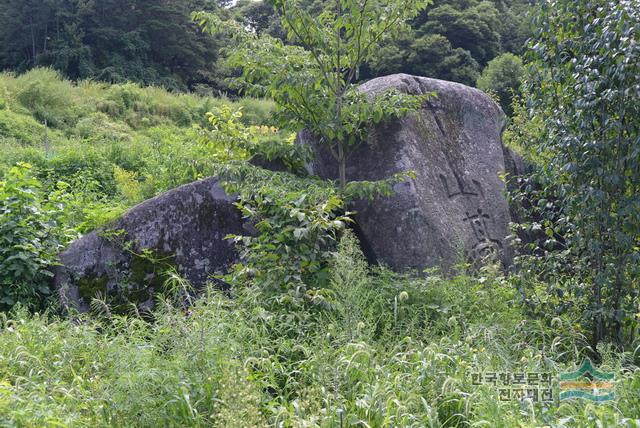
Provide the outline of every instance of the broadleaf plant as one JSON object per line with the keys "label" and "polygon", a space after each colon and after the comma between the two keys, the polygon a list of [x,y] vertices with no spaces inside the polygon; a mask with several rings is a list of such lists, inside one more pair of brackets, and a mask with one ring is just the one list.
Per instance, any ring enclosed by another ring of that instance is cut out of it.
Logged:
{"label": "broadleaf plant", "polygon": [[407,23],[429,4],[429,0],[334,0],[326,2],[321,10],[315,14],[294,0],[275,0],[274,5],[288,34],[288,44],[267,35],[258,36],[234,21],[223,21],[217,16],[203,12],[193,13],[193,19],[210,33],[229,32],[239,43],[229,53],[229,65],[243,69],[240,83],[249,94],[272,97],[277,105],[276,113],[282,127],[296,131],[307,129],[329,148],[338,165],[340,186],[346,187],[346,162],[353,148],[365,140],[372,125],[391,118],[404,115],[418,108],[427,97],[402,94],[397,91],[389,91],[371,99],[358,90],[359,68],[370,60],[383,41],[407,28]]}
{"label": "broadleaf plant", "polygon": [[[539,217],[538,228],[556,250],[539,255],[535,261],[550,292],[563,304],[572,300],[582,309],[583,324],[592,331],[592,347],[603,341],[611,341],[621,348],[633,343],[638,334],[638,298],[640,291],[640,136],[640,14],[637,0],[555,1],[543,4],[536,22],[538,29],[528,54],[529,74],[525,88],[531,118],[542,124],[537,138],[523,142],[544,162],[537,177],[543,190],[537,204]],[[530,297],[537,294],[530,289]]]}

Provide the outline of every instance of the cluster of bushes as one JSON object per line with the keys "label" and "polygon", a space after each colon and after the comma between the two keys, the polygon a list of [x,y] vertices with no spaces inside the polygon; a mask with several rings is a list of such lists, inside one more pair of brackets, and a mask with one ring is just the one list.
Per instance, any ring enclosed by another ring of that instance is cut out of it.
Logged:
{"label": "cluster of bushes", "polygon": [[30,174],[30,164],[19,164],[8,172],[6,180],[0,182],[0,311],[8,310],[18,303],[33,308],[42,309],[43,297],[50,295],[49,285],[51,273],[48,269],[55,263],[57,254],[72,235],[71,230],[66,227],[65,209],[66,195],[64,185],[60,184],[52,191],[45,195],[42,184]]}
{"label": "cluster of bushes", "polygon": [[[92,183],[100,196],[130,205],[165,190],[209,174],[216,155],[224,150],[223,144],[215,144],[215,135],[211,135],[206,113],[227,106],[245,111],[241,119],[248,125],[268,124],[272,109],[272,102],[254,99],[245,99],[235,102],[188,94],[174,95],[161,88],[143,88],[135,84],[108,85],[89,81],[74,84],[61,78],[58,73],[49,69],[35,69],[18,77],[5,73],[0,76],[0,178],[17,162],[27,162],[34,166],[35,174],[46,186],[61,180],[70,183]],[[122,190],[133,186],[140,190],[123,194]]]}
{"label": "cluster of bushes", "polygon": [[580,317],[579,323],[590,332],[592,347],[601,342],[613,342],[620,349],[628,349],[637,341],[639,320],[640,267],[640,175],[639,171],[640,97],[632,95],[639,86],[640,51],[632,34],[640,32],[640,12],[633,1],[600,1],[590,4],[562,0],[543,7],[535,21],[538,29],[525,56],[527,63],[526,83],[523,87],[525,103],[516,106],[513,126],[507,137],[538,162],[532,173],[522,179],[520,192],[513,192],[524,209],[520,232],[537,234],[541,238],[527,243],[517,259],[517,269],[522,279],[523,296],[533,312],[547,317],[560,313],[571,313]]}
{"label": "cluster of bushes", "polygon": [[[49,70],[36,70],[19,77],[0,75],[0,144],[11,149],[0,155],[0,281],[0,325],[0,425],[170,426],[636,426],[640,419],[637,318],[637,209],[637,143],[637,105],[624,89],[638,80],[633,66],[603,54],[597,64],[610,75],[578,67],[556,45],[568,37],[580,58],[591,58],[601,36],[623,57],[638,56],[631,39],[615,35],[628,30],[624,18],[636,13],[625,1],[610,15],[604,6],[597,10],[601,17],[576,25],[569,0],[558,2],[555,14],[544,8],[534,50],[528,98],[536,116],[528,122],[523,105],[515,105],[514,126],[506,135],[540,159],[536,182],[524,182],[521,197],[535,215],[520,226],[545,235],[518,258],[519,271],[506,274],[491,264],[472,272],[462,263],[449,279],[432,270],[426,276],[400,275],[381,267],[368,266],[348,225],[351,220],[346,208],[349,198],[389,193],[391,182],[335,184],[296,174],[303,160],[297,148],[272,128],[248,125],[269,123],[270,103],[249,99],[244,117],[231,103],[190,95],[173,96],[162,90],[131,85],[70,84]],[[91,314],[59,317],[53,307],[34,316],[23,309],[42,309],[55,253],[72,237],[107,221],[126,207],[166,189],[211,173],[220,174],[228,191],[238,193],[237,206],[256,228],[252,236],[234,236],[244,259],[224,279],[233,285],[224,296],[208,288],[198,298],[177,272],[166,272],[165,296],[158,296],[156,309],[141,316],[135,304],[127,315],[115,315],[108,301],[93,299]],[[615,404],[580,402],[501,401],[497,385],[474,385],[473,372],[559,372],[572,370],[587,356],[597,358],[600,369],[616,373]],[[480,80],[506,103],[523,70],[517,57],[505,56],[492,62]],[[293,172],[274,173],[243,162],[254,153],[281,157]],[[592,42],[577,42],[590,25],[614,28],[594,33]],[[580,86],[574,80],[582,75],[594,79]],[[552,87],[547,84],[548,70],[557,73]],[[620,163],[626,168],[622,176],[614,172]],[[558,88],[574,97],[558,98]],[[594,86],[601,96],[593,100]]]}
{"label": "cluster of bushes", "polygon": [[[143,88],[134,84],[109,85],[87,81],[74,84],[61,78],[57,72],[47,69],[36,69],[19,76],[0,74],[0,256],[0,310],[8,310],[18,302],[32,309],[43,309],[49,297],[50,270],[59,251],[70,239],[114,219],[129,207],[161,192],[212,174],[217,164],[232,159],[244,159],[248,155],[244,149],[230,146],[226,133],[211,125],[206,113],[213,111],[213,117],[223,111],[245,110],[246,114],[236,114],[239,121],[245,121],[247,125],[268,123],[272,108],[272,102],[254,99],[244,99],[237,102],[185,94],[175,95],[158,88]],[[279,138],[274,130],[271,138]]]}

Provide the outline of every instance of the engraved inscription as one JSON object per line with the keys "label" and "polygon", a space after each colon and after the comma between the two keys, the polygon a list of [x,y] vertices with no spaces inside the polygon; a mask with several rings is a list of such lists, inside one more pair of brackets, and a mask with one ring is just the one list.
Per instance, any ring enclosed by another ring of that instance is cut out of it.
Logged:
{"label": "engraved inscription", "polygon": [[491,216],[483,212],[481,208],[478,208],[475,214],[465,213],[466,217],[462,219],[471,225],[476,241],[476,242],[469,252],[469,255],[471,259],[477,262],[497,253],[504,247],[501,241],[492,237],[487,222],[491,220]]}
{"label": "engraved inscription", "polygon": [[470,215],[467,211],[465,219],[464,217],[462,221],[470,222],[472,228],[477,241],[479,242],[491,242],[495,243],[498,247],[502,248],[502,243],[498,240],[491,237],[487,224],[487,220],[491,219],[490,215],[483,212],[481,208],[478,208],[476,213]]}
{"label": "engraved inscription", "polygon": [[460,177],[455,171],[453,174],[455,180],[448,180],[444,174],[438,174],[443,185],[443,187],[449,199],[451,199],[457,196],[472,196],[484,198],[484,192],[480,183],[476,179],[471,179],[471,185],[464,177]]}
{"label": "engraved inscription", "polygon": [[503,247],[501,240],[494,238],[491,234],[491,230],[490,226],[492,219],[490,215],[484,212],[480,206],[485,197],[484,191],[480,182],[474,179],[468,179],[451,167],[453,179],[449,179],[445,174],[439,174],[445,193],[450,200],[460,197],[467,198],[470,200],[478,201],[474,204],[477,208],[475,212],[465,212],[465,217],[461,220],[470,226],[476,243],[466,252],[470,259],[476,263],[490,256],[499,253]]}

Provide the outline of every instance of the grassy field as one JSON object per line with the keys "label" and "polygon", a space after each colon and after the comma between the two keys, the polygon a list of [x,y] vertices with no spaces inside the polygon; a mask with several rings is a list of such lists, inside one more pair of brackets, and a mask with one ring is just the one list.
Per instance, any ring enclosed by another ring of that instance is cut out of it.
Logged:
{"label": "grassy field", "polygon": [[[367,266],[352,234],[344,233],[338,245],[330,251],[321,305],[292,299],[293,291],[269,296],[254,283],[238,284],[231,296],[207,289],[195,298],[188,283],[174,274],[168,274],[166,295],[160,296],[153,313],[114,314],[107,303],[95,300],[90,314],[62,314],[51,296],[48,308],[33,312],[20,303],[0,315],[0,426],[33,427],[167,426],[276,427],[527,427],[550,426],[585,427],[640,426],[640,346],[624,354],[604,345],[599,349],[598,369],[615,374],[615,400],[600,404],[584,400],[559,400],[558,374],[576,369],[586,357],[593,355],[577,315],[539,316],[522,306],[518,288],[525,279],[515,274],[507,276],[493,264],[471,274],[468,266],[460,265],[455,276],[444,278],[434,270],[422,276],[396,274],[384,268]],[[67,207],[54,221],[75,237],[104,223],[134,204],[176,186],[210,174],[216,165],[246,159],[248,154],[233,142],[245,139],[253,125],[271,125],[272,102],[253,99],[232,101],[169,93],[161,89],[90,82],[69,83],[50,70],[38,69],[21,76],[0,75],[0,196],[26,202],[30,212],[17,214],[18,229],[12,222],[10,202],[0,225],[1,230],[19,230],[29,241],[35,219],[47,225],[54,220],[41,212],[63,200]],[[490,373],[531,374],[542,384],[541,376],[549,376],[551,385],[529,385],[540,393],[551,388],[551,399],[501,399],[502,388],[520,392],[522,386],[487,383]],[[287,192],[286,183],[301,179],[281,173],[282,188],[273,189],[253,208],[271,210],[268,198],[278,196],[298,209],[308,182],[296,182],[295,191]],[[206,112],[217,111],[226,117],[241,106],[245,115],[223,122],[208,121]],[[254,248],[268,255],[273,242],[260,240]],[[64,200],[49,195],[64,181]],[[287,211],[277,212],[281,221],[292,224]],[[18,162],[30,163],[31,167],[13,167]],[[311,204],[307,213],[318,212]]]}
{"label": "grassy field", "polygon": [[[634,356],[615,354],[604,349],[601,370],[615,372],[615,402],[599,404],[578,400],[558,402],[557,374],[579,365],[586,352],[585,340],[569,320],[557,318],[549,325],[528,319],[518,307],[516,294],[507,280],[489,268],[476,278],[462,274],[446,281],[435,274],[424,280],[401,276],[382,269],[368,270],[350,235],[342,240],[332,268],[331,289],[337,297],[333,309],[322,311],[267,311],[250,288],[239,292],[233,300],[210,290],[187,309],[168,296],[162,299],[150,322],[136,316],[113,316],[106,307],[90,316],[60,318],[54,315],[30,315],[20,310],[0,319],[0,425],[9,426],[218,426],[222,427],[301,426],[439,427],[444,426],[526,427],[547,426],[637,426],[640,415],[640,373],[632,363]],[[501,401],[496,385],[474,385],[473,374],[489,372],[550,373],[553,380],[553,402]]]}

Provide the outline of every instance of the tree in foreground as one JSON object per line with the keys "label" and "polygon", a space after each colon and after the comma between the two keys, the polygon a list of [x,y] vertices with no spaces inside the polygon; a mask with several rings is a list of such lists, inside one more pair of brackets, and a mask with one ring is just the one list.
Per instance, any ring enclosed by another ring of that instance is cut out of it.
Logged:
{"label": "tree in foreground", "polygon": [[[543,121],[542,131],[532,147],[545,160],[539,177],[545,188],[552,188],[561,208],[553,213],[553,219],[543,223],[546,234],[555,246],[565,247],[559,253],[563,260],[555,266],[571,266],[572,275],[555,276],[556,283],[565,284],[554,289],[560,305],[574,298],[582,309],[583,320],[592,332],[592,345],[607,340],[621,346],[632,343],[638,332],[638,296],[640,289],[640,42],[640,4],[637,0],[589,1],[557,0],[543,6],[537,25],[538,31],[529,54],[530,74],[525,90],[529,95],[529,106],[535,118]],[[553,202],[542,200],[539,205],[553,207]],[[557,270],[546,265],[547,273]],[[546,284],[554,284],[547,274]]]}
{"label": "tree in foreground", "polygon": [[390,91],[370,100],[357,89],[360,67],[371,59],[384,40],[408,28],[407,22],[427,6],[429,0],[333,0],[325,3],[323,9],[316,13],[300,6],[298,0],[276,0],[274,4],[281,17],[282,23],[287,32],[290,45],[267,35],[257,36],[235,21],[223,21],[217,16],[202,12],[193,14],[194,20],[211,33],[229,32],[236,38],[237,46],[230,53],[229,60],[231,65],[242,68],[241,82],[248,93],[271,97],[276,101],[278,118],[285,128],[297,131],[305,128],[319,138],[321,143],[329,148],[338,165],[341,188],[347,184],[346,161],[355,146],[363,142],[371,126],[386,119],[403,115],[419,107],[423,98]]}

